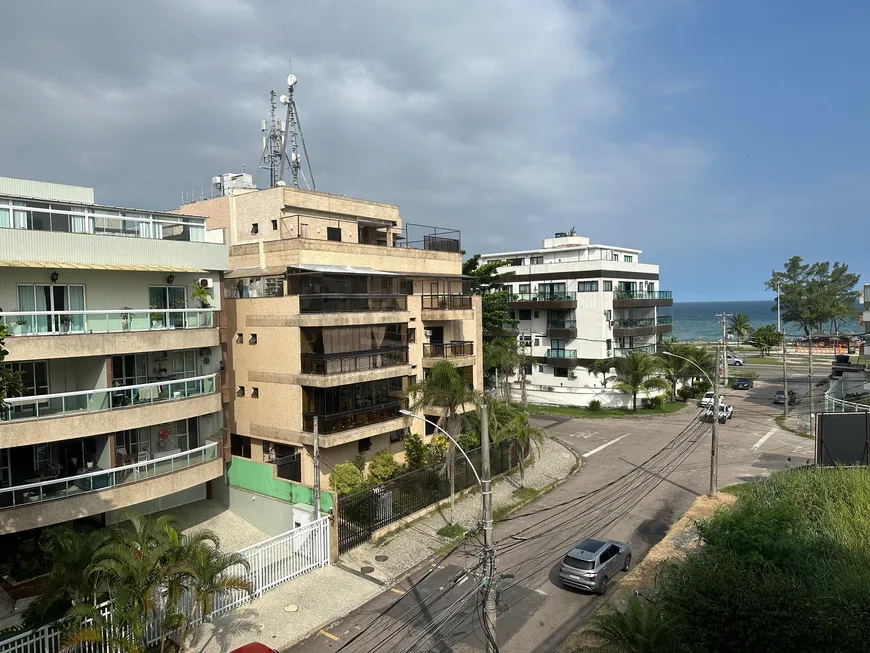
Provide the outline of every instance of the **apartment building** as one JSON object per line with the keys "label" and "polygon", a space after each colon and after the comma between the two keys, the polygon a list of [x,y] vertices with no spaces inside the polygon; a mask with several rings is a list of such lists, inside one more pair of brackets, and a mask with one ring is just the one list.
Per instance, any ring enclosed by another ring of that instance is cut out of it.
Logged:
{"label": "apartment building", "polygon": [[0,411],[0,536],[77,520],[90,520],[99,525],[116,522],[125,508],[151,513],[208,497],[211,482],[223,476],[222,409],[220,386],[221,353],[219,330],[221,304],[220,273],[229,266],[222,230],[207,232],[204,218],[96,205],[92,188],[0,178],[0,320],[10,332],[4,364],[21,373],[23,395],[9,398]]}
{"label": "apartment building", "polygon": [[[422,421],[402,416],[408,386],[440,360],[451,360],[471,387],[483,389],[480,297],[471,295],[461,275],[460,232],[403,223],[397,206],[283,186],[263,190],[235,189],[220,197],[185,205],[179,211],[209,218],[207,225],[228,231],[230,271],[226,274],[224,303],[228,318],[229,347],[227,367],[233,394],[229,417],[232,445],[228,474],[230,507],[257,526],[285,519],[287,528],[309,521],[312,510],[314,428],[317,421],[322,479],[321,509],[332,508],[328,477],[336,465],[387,450],[402,462],[406,433],[432,434]],[[426,414],[437,421],[437,409]]]}
{"label": "apartment building", "polygon": [[[533,356],[536,362],[525,369],[525,391],[529,401],[583,405],[596,398],[606,406],[624,405],[626,397],[608,390],[602,377],[588,373],[591,361],[623,357],[637,351],[655,353],[658,338],[672,331],[672,294],[659,288],[659,266],[640,262],[641,250],[593,244],[587,238],[566,233],[558,233],[552,238],[545,238],[540,249],[484,254],[481,262],[503,260],[508,263],[498,272],[514,272],[507,285],[510,289],[510,318],[518,320],[517,335],[527,354]],[[518,398],[523,391],[517,374],[513,391]]]}

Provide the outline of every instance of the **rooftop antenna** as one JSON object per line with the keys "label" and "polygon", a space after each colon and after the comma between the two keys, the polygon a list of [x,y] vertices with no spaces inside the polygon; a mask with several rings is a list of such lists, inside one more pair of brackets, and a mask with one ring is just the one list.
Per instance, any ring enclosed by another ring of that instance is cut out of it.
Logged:
{"label": "rooftop antenna", "polygon": [[262,143],[262,150],[259,169],[269,169],[269,187],[275,187],[280,179],[279,170],[282,166],[283,138],[283,131],[280,124],[276,119],[276,93],[273,88],[270,92],[270,119],[261,121]]}
{"label": "rooftop antenna", "polygon": [[[294,97],[294,90],[298,80],[292,72],[287,78],[287,92],[279,97],[279,101],[286,106],[286,115],[281,136],[280,166],[278,172],[278,179],[283,180],[285,164],[289,164],[293,186],[298,188],[300,175],[308,190],[317,190],[310,162]],[[308,171],[307,179],[300,154],[300,144],[305,167]]]}

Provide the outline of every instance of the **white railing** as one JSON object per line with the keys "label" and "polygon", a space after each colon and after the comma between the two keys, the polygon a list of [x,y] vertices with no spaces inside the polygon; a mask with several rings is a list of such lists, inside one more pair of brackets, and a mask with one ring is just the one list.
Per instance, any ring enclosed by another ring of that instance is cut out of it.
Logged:
{"label": "white railing", "polygon": [[[330,566],[330,533],[329,516],[325,516],[314,522],[238,551],[248,560],[249,569],[246,573],[242,566],[229,569],[227,573],[244,574],[251,587],[251,594],[236,590],[228,596],[216,598],[208,617],[219,615],[262,595],[265,591],[314,569]],[[59,649],[62,637],[58,623],[52,623],[14,636],[0,642],[0,653],[53,653]],[[185,614],[192,614],[192,625],[199,625],[204,620],[198,610],[190,606],[191,596],[182,595],[182,609]],[[157,642],[161,635],[159,624],[153,620],[145,627],[151,643]],[[96,644],[89,644],[82,648],[90,652],[108,653],[112,647]],[[103,616],[110,616],[110,602],[99,605]]]}
{"label": "white railing", "polygon": [[863,404],[847,401],[833,395],[836,393],[841,393],[842,389],[841,385],[835,389],[833,385],[825,392],[825,411],[836,413],[861,412],[870,412],[870,406]]}
{"label": "white railing", "polygon": [[170,329],[192,329],[213,327],[214,323],[213,315],[217,308],[202,308],[194,309],[136,309],[53,311],[0,312],[0,324],[5,324],[9,333],[14,336],[35,335],[51,335],[163,330]]}
{"label": "white railing", "polygon": [[112,410],[121,408],[181,399],[213,393],[217,390],[217,373],[175,380],[83,391],[25,396],[4,399],[7,406],[0,406],[0,422],[18,421]]}
{"label": "white railing", "polygon": [[109,469],[62,478],[4,488],[0,488],[0,510],[51,500],[77,496],[83,493],[105,490],[130,482],[140,481],[171,473],[218,458],[218,442],[212,442],[203,446],[180,453]]}

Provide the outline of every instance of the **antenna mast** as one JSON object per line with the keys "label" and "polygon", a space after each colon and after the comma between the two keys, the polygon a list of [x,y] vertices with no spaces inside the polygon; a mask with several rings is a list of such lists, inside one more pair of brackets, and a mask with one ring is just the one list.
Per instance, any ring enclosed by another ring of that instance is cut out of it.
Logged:
{"label": "antenna mast", "polygon": [[270,92],[270,119],[261,121],[262,143],[262,151],[259,169],[269,170],[269,187],[274,187],[281,178],[278,174],[282,159],[283,137],[282,121],[276,120],[276,113],[277,107],[276,94],[273,88]]}
{"label": "antenna mast", "polygon": [[[300,175],[308,190],[317,190],[311,168],[300,120],[294,97],[294,91],[297,80],[296,75],[290,74],[287,79],[288,88],[286,93],[280,96],[279,101],[286,106],[286,118],[283,124],[282,145],[278,178],[283,180],[285,164],[289,164],[293,186],[298,188]],[[304,156],[304,165],[308,172],[307,179],[303,167],[302,156]],[[300,142],[302,152],[300,157]]]}

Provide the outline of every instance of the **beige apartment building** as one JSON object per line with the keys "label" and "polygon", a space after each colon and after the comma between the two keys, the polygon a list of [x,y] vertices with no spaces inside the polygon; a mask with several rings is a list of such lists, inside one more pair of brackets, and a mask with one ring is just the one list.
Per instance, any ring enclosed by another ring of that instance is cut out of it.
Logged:
{"label": "beige apartment building", "polygon": [[[409,431],[431,435],[424,422],[402,416],[406,389],[438,361],[451,359],[470,386],[483,390],[480,297],[471,294],[462,276],[459,232],[402,223],[398,206],[280,186],[266,190],[232,190],[230,194],[182,206],[180,212],[205,217],[210,229],[224,229],[229,235],[229,271],[225,276],[223,305],[227,313],[227,374],[233,397],[228,415],[232,456],[228,470],[229,496],[260,504],[260,516],[246,508],[245,517],[254,524],[276,516],[274,500],[294,503],[293,522],[302,524],[309,520],[312,500],[314,423],[317,418],[321,456],[322,488],[329,489],[329,473],[336,465],[387,450],[402,462],[405,436]],[[323,510],[332,507],[332,497],[324,491],[321,503]],[[437,409],[428,412],[437,421]]]}
{"label": "beige apartment building", "polygon": [[208,497],[211,482],[223,476],[220,321],[221,313],[220,275],[229,266],[223,231],[207,232],[204,218],[96,205],[92,188],[0,178],[0,322],[8,329],[6,364],[22,375],[23,395],[9,398],[0,410],[0,549],[11,550],[2,538],[56,524],[88,520],[98,526],[116,522],[125,508],[151,513]]}

